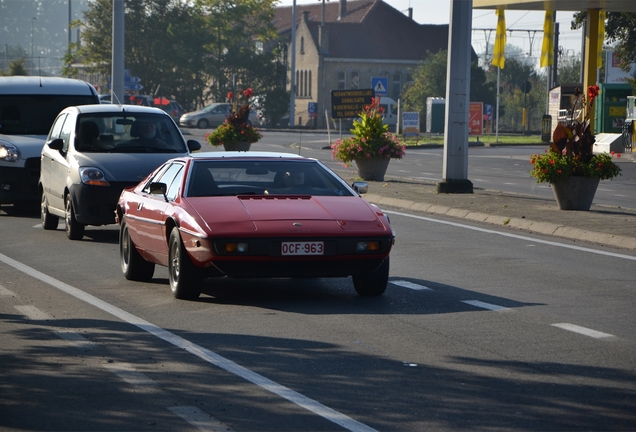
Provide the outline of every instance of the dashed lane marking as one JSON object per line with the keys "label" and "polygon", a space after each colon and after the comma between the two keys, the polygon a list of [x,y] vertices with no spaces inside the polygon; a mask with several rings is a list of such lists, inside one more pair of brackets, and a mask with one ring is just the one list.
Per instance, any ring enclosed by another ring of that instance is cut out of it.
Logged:
{"label": "dashed lane marking", "polygon": [[31,305],[18,305],[14,307],[21,313],[29,319],[35,321],[41,321],[54,319],[51,316],[40,310],[36,307]]}
{"label": "dashed lane marking", "polygon": [[615,338],[614,335],[598,331],[584,327],[573,324],[567,323],[556,323],[551,325],[565,330],[566,330],[580,334],[597,339]]}
{"label": "dashed lane marking", "polygon": [[488,310],[499,311],[509,310],[509,308],[479,301],[477,300],[463,300],[462,302],[476,307],[486,309]]}
{"label": "dashed lane marking", "polygon": [[180,417],[193,426],[202,431],[215,432],[231,432],[230,428],[218,420],[196,407],[192,406],[179,406],[175,407],[168,407],[169,410]]}
{"label": "dashed lane marking", "polygon": [[392,284],[404,287],[409,289],[421,291],[422,290],[428,290],[433,291],[432,289],[425,286],[402,280],[390,280],[389,282]]}

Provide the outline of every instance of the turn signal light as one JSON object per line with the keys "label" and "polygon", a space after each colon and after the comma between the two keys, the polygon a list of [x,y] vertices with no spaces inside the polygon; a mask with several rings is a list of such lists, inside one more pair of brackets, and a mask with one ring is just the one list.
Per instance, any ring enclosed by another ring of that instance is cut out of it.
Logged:
{"label": "turn signal light", "polygon": [[226,243],[225,246],[225,251],[228,253],[244,253],[248,252],[249,248],[249,247],[248,243],[241,243],[235,242],[237,243]]}
{"label": "turn signal light", "polygon": [[370,252],[379,251],[380,249],[380,242],[376,241],[371,241],[369,242],[358,242],[356,248],[357,252]]}

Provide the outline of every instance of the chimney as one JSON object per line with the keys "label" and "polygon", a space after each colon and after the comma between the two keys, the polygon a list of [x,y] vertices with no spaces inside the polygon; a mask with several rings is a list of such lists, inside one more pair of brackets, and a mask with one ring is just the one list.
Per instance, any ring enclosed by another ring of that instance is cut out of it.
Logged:
{"label": "chimney", "polygon": [[340,20],[344,18],[346,16],[347,12],[347,5],[346,0],[339,0],[339,16],[338,20]]}
{"label": "chimney", "polygon": [[410,7],[408,9],[408,15],[409,19],[413,20],[413,9],[414,8]]}
{"label": "chimney", "polygon": [[304,10],[303,12],[302,10],[302,15],[303,21],[307,22],[309,21],[309,17],[310,11],[306,10]]}

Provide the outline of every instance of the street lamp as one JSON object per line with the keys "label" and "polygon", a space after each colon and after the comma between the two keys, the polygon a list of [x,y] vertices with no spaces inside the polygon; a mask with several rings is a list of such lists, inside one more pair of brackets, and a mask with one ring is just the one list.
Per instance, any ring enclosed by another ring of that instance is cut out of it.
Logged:
{"label": "street lamp", "polygon": [[34,65],[34,55],[33,40],[34,20],[38,20],[37,19],[36,17],[32,17],[31,20],[31,75],[33,75]]}

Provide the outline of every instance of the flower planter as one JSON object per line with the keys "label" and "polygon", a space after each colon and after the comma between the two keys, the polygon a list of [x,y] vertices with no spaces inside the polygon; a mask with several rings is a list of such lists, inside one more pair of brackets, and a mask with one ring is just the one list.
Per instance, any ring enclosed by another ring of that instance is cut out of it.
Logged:
{"label": "flower planter", "polygon": [[249,151],[250,149],[251,143],[249,142],[235,142],[233,143],[224,143],[223,145],[225,150],[228,151]]}
{"label": "flower planter", "polygon": [[358,174],[363,180],[372,181],[384,181],[384,177],[390,161],[390,158],[368,158],[366,159],[356,159],[355,162],[358,169]]}
{"label": "flower planter", "polygon": [[598,177],[572,176],[565,180],[561,180],[551,184],[553,192],[560,210],[576,210],[589,211],[600,180]]}

